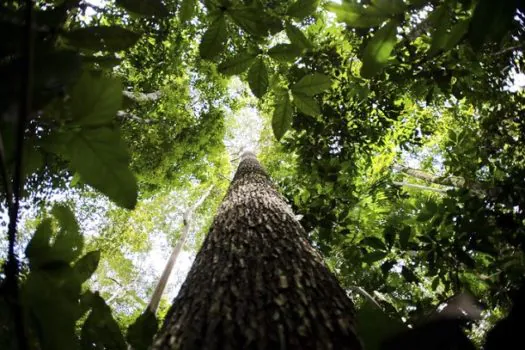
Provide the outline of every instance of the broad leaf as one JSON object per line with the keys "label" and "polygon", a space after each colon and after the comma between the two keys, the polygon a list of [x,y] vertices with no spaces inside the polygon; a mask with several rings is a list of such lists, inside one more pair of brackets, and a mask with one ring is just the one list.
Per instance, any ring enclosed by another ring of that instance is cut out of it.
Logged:
{"label": "broad leaf", "polygon": [[263,59],[259,58],[251,67],[248,73],[248,81],[250,88],[252,92],[256,97],[260,98],[266,93],[269,84],[268,73],[266,66]]}
{"label": "broad leaf", "polygon": [[89,279],[95,271],[98,265],[100,258],[100,251],[91,251],[78,260],[73,267],[78,279],[82,283]]}
{"label": "broad leaf", "polygon": [[235,23],[241,28],[248,33],[252,35],[257,37],[264,36],[268,34],[268,26],[264,21],[266,18],[262,8],[242,6],[235,7],[227,8],[227,12]]}
{"label": "broad leaf", "polygon": [[38,226],[33,236],[29,242],[26,248],[25,253],[29,261],[31,269],[34,269],[49,259],[51,250],[50,244],[50,240],[53,234],[51,223],[52,225],[51,219],[44,219]]}
{"label": "broad leaf", "polygon": [[101,26],[99,27],[89,27],[76,29],[61,34],[67,41],[69,45],[82,49],[97,51],[109,51],[114,52],[128,49],[136,43],[140,37],[140,35],[119,26]]}
{"label": "broad leaf", "polygon": [[218,71],[223,74],[230,75],[240,74],[249,68],[252,64],[256,57],[256,55],[251,53],[243,52],[238,55],[219,64]]}
{"label": "broad leaf", "polygon": [[402,0],[372,0],[371,6],[376,9],[382,14],[386,16],[392,16],[401,14],[406,11],[406,6]]}
{"label": "broad leaf", "polygon": [[408,248],[408,244],[410,239],[411,232],[411,228],[409,226],[405,226],[399,233],[399,240],[400,248],[404,250],[405,250]]}
{"label": "broad leaf", "polygon": [[366,254],[363,258],[363,261],[369,264],[384,259],[388,254],[387,252],[383,251],[376,250]]}
{"label": "broad leaf", "polygon": [[311,43],[306,37],[300,29],[293,25],[289,23],[286,23],[285,30],[288,37],[292,44],[302,49],[308,49],[312,48],[312,44]]}
{"label": "broad leaf", "polygon": [[382,342],[395,334],[407,328],[400,320],[390,318],[387,314],[371,301],[367,300],[359,309],[356,316],[357,322],[357,331],[364,345],[367,350],[380,350]]}
{"label": "broad leaf", "polygon": [[122,7],[130,12],[140,15],[145,16],[156,16],[161,18],[169,16],[169,11],[161,0],[116,0],[117,5]]}
{"label": "broad leaf", "polygon": [[111,309],[106,304],[104,300],[97,294],[93,294],[91,298],[92,309],[81,330],[81,345],[82,349],[103,349],[126,350],[127,346],[123,336],[116,321],[114,319],[111,313]]}
{"label": "broad leaf", "polygon": [[316,94],[320,93],[330,88],[332,83],[331,78],[326,75],[319,73],[314,73],[305,76],[292,86],[292,91],[295,93],[304,94],[308,96],[312,96]]}
{"label": "broad leaf", "polygon": [[102,128],[82,130],[71,139],[68,152],[72,168],[79,173],[83,181],[97,189],[106,195],[112,200],[121,206],[130,209],[134,208],[137,198],[137,184],[134,176],[128,167],[129,157],[126,148],[122,143],[118,132],[109,128]]}
{"label": "broad leaf", "polygon": [[214,21],[208,28],[202,37],[199,47],[200,56],[205,59],[209,59],[214,57],[222,51],[227,38],[226,22],[223,15]]}
{"label": "broad leaf", "polygon": [[179,19],[180,23],[184,23],[189,20],[193,18],[195,11],[197,0],[183,0],[181,4],[180,3],[179,14]]}
{"label": "broad leaf", "polygon": [[379,26],[389,18],[385,15],[376,11],[372,11],[371,8],[364,8],[360,5],[345,3],[341,4],[331,3],[326,6],[328,10],[336,14],[338,21],[346,23],[348,26],[358,28],[367,28]]}
{"label": "broad leaf", "polygon": [[117,80],[102,76],[95,77],[88,73],[84,73],[71,92],[70,108],[74,121],[80,125],[85,126],[95,126],[108,125],[114,121],[116,115],[122,104],[122,84]]}
{"label": "broad leaf", "polygon": [[288,7],[286,15],[299,19],[303,19],[308,16],[314,13],[317,8],[319,4],[319,0],[297,0]]}
{"label": "broad leaf", "polygon": [[65,205],[56,204],[52,209],[52,214],[57,220],[60,226],[52,247],[54,259],[70,263],[79,256],[82,251],[83,245],[83,238],[80,232],[80,228],[73,213],[69,207]]}
{"label": "broad leaf", "polygon": [[367,237],[362,240],[361,243],[373,248],[378,249],[386,249],[386,245],[385,244],[380,238],[371,236],[372,237]]}
{"label": "broad leaf", "polygon": [[272,58],[279,61],[294,61],[297,57],[301,55],[303,49],[295,45],[289,44],[278,44],[268,50],[268,55]]}
{"label": "broad leaf", "polygon": [[379,29],[368,43],[364,50],[362,57],[363,64],[360,73],[365,78],[370,78],[377,74],[388,64],[391,53],[397,42],[397,38],[396,37],[398,22],[394,20],[390,20],[386,25]]}
{"label": "broad leaf", "polygon": [[280,90],[275,94],[274,111],[272,119],[272,128],[275,136],[279,141],[290,127],[292,123],[292,105],[290,99],[289,94],[287,90]]}
{"label": "broad leaf", "polygon": [[151,344],[154,336],[158,329],[158,322],[154,314],[148,309],[139,316],[133,324],[129,326],[127,333],[126,338],[131,346],[134,350],[147,350]]}
{"label": "broad leaf", "polygon": [[517,1],[504,1],[480,0],[476,7],[470,24],[469,35],[469,40],[473,48],[477,50],[487,41],[492,41],[499,42],[507,31],[511,28],[516,9]]}
{"label": "broad leaf", "polygon": [[415,283],[419,282],[419,280],[418,278],[411,269],[405,266],[403,266],[402,269],[401,274],[407,282],[411,283]]}
{"label": "broad leaf", "polygon": [[303,113],[312,116],[316,116],[320,114],[320,108],[318,104],[313,97],[300,93],[292,92],[294,105]]}

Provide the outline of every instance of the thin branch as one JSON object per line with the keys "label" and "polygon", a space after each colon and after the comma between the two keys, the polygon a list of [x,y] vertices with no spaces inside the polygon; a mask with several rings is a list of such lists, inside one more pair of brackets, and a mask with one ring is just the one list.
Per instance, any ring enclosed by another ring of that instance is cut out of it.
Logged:
{"label": "thin branch", "polygon": [[415,189],[422,190],[426,190],[441,193],[445,193],[449,190],[447,189],[443,189],[431,187],[415,184],[410,183],[393,181],[392,183],[397,186],[405,187]]}
{"label": "thin branch", "polygon": [[192,221],[192,217],[198,207],[200,207],[210,194],[215,185],[211,185],[206,191],[191,207],[187,209],[183,215],[183,230],[180,237],[167,262],[163,272],[147,307],[153,314],[155,314],[160,302],[160,300],[164,291],[176,261],[188,236]]}

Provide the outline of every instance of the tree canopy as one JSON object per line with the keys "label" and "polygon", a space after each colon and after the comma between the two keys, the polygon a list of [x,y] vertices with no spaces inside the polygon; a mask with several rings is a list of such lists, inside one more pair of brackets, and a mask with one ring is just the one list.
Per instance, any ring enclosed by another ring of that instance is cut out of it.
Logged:
{"label": "tree canopy", "polygon": [[[0,194],[2,202],[4,272],[0,276],[0,344],[6,348],[28,345],[42,349],[127,348],[146,349],[156,329],[156,318],[145,310],[159,274],[151,264],[154,255],[167,258],[167,250],[179,240],[184,213],[212,184],[215,189],[197,210],[186,249],[190,255],[198,248],[230,180],[242,146],[252,146],[305,229],[309,238],[359,308],[359,333],[368,349],[377,349],[386,329],[416,328],[447,310],[463,322],[446,334],[469,334],[464,340],[494,350],[499,339],[519,338],[514,326],[523,322],[523,305],[516,302],[525,271],[525,71],[525,3],[520,0],[342,0],[149,0],[52,0],[32,1],[4,0],[0,2]],[[162,317],[169,302],[163,299],[158,317]],[[57,312],[65,316],[58,322],[51,322]]]}

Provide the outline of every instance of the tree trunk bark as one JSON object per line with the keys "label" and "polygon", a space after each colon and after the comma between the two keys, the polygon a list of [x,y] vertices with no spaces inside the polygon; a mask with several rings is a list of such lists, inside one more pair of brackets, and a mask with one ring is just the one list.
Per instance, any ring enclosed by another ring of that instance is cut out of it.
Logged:
{"label": "tree trunk bark", "polygon": [[321,257],[307,241],[305,232],[283,199],[273,187],[268,177],[253,154],[248,152],[243,155],[239,167],[200,251],[180,291],[167,315],[162,329],[155,340],[153,349],[345,349],[353,350],[362,348],[355,333],[353,304],[335,278],[325,266]]}

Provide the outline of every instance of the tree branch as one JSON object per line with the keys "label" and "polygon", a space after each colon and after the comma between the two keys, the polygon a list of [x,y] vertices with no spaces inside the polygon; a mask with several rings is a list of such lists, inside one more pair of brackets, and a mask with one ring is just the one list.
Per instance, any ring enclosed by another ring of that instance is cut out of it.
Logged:
{"label": "tree branch", "polygon": [[215,185],[211,185],[206,191],[191,207],[187,209],[183,215],[183,231],[167,262],[164,270],[147,307],[154,315],[157,310],[163,293],[176,261],[189,234],[191,224],[193,215],[197,208],[201,206],[206,199],[210,194]]}

